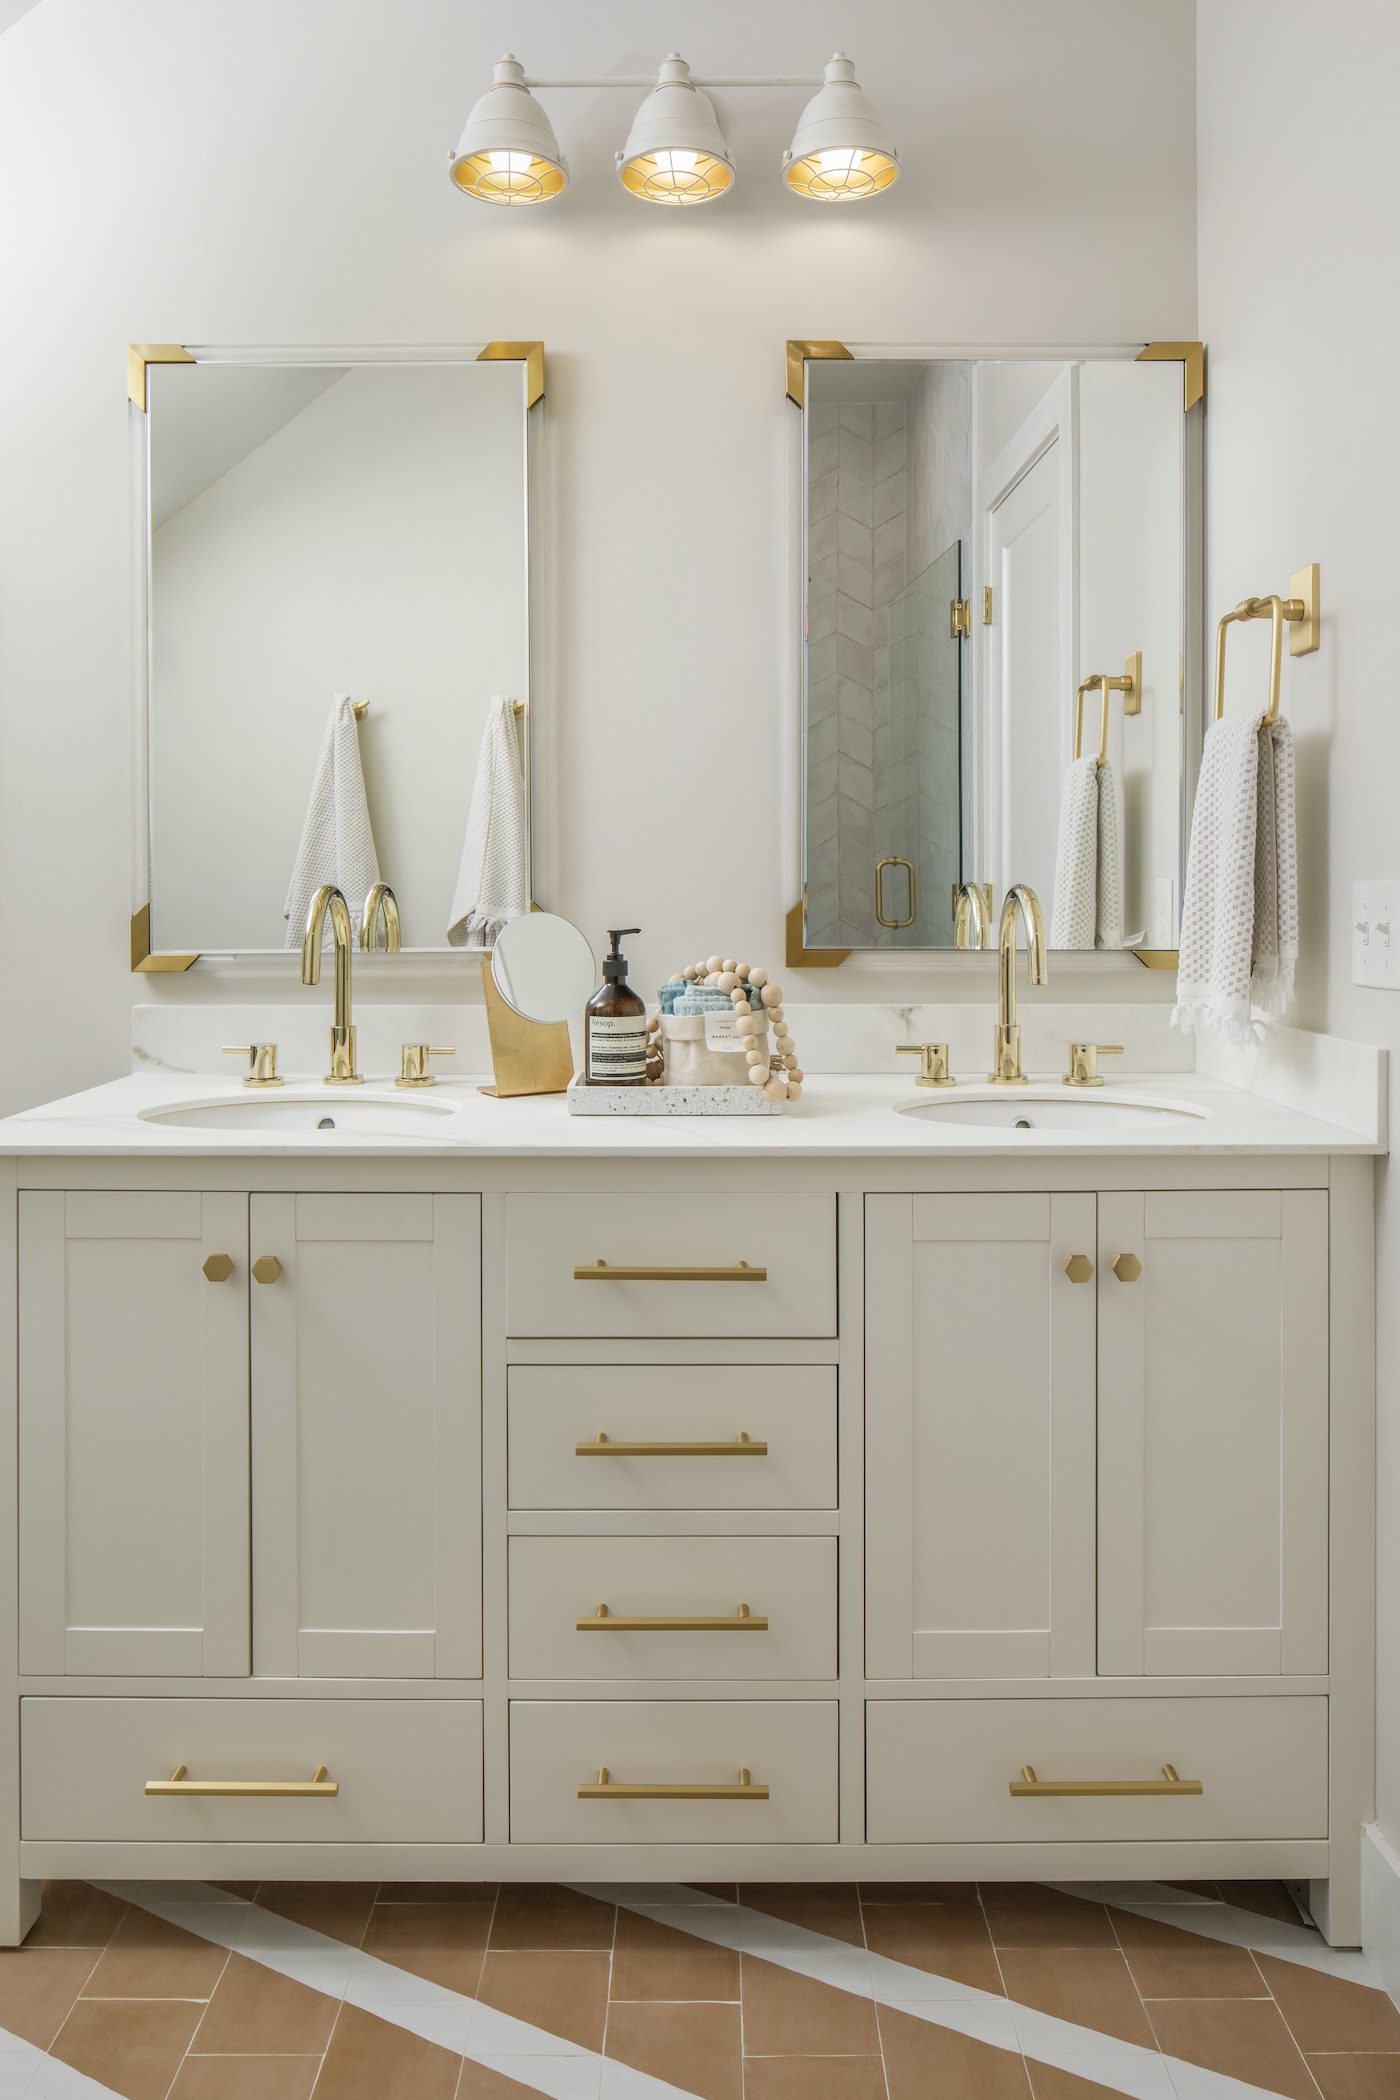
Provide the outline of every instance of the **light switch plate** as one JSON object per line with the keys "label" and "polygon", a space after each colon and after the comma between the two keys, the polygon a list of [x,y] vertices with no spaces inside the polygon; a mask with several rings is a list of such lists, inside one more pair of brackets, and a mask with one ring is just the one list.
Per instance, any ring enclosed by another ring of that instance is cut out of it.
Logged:
{"label": "light switch plate", "polygon": [[1394,909],[1400,898],[1400,879],[1375,879],[1353,883],[1352,980],[1358,985],[1400,989],[1400,926]]}

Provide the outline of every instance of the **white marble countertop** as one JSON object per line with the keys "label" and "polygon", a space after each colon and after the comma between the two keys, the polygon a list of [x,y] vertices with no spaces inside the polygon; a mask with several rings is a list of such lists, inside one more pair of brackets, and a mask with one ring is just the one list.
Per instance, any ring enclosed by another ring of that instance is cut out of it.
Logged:
{"label": "white marble countertop", "polygon": [[[1035,1076],[1025,1090],[989,1089],[974,1078],[950,1090],[919,1090],[908,1076],[819,1076],[808,1081],[802,1101],[774,1118],[570,1117],[562,1095],[494,1100],[466,1078],[448,1078],[421,1093],[403,1092],[381,1078],[352,1091],[295,1079],[265,1094],[210,1077],[135,1074],[0,1121],[0,1157],[33,1157],[451,1157],[771,1158],[1072,1155],[1377,1154],[1386,1148],[1371,1135],[1326,1122],[1202,1075],[1175,1072],[1156,1078],[1143,1074],[1081,1095],[1061,1086],[1056,1075]],[[966,1114],[979,1099],[1020,1107],[1033,1122],[1036,1104],[1086,1103],[1085,1127],[1014,1129],[940,1121],[938,1106],[957,1103]],[[1125,1111],[1135,1104],[1177,1105],[1196,1113],[1113,1128],[1093,1123],[1092,1106],[1116,1103]],[[227,1112],[230,1129],[147,1120],[154,1111],[196,1112],[204,1106]],[[269,1104],[293,1126],[283,1129],[237,1127],[243,1103],[254,1118]],[[392,1120],[407,1104],[421,1112],[396,1129]],[[357,1115],[379,1121],[377,1130],[347,1127]],[[927,1117],[894,1112],[928,1104]]]}

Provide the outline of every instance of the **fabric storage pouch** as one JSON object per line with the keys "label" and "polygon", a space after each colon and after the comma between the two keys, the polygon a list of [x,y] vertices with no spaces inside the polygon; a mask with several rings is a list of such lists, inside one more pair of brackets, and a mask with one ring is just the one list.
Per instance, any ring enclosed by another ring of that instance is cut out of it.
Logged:
{"label": "fabric storage pouch", "polygon": [[761,1035],[745,1038],[736,1033],[734,1009],[726,999],[723,1010],[684,1016],[662,1013],[661,1037],[664,1048],[664,1083],[671,1085],[700,1085],[735,1086],[748,1084],[748,1067],[743,1053],[748,1040],[757,1042],[766,1052],[769,1046],[766,1026]]}

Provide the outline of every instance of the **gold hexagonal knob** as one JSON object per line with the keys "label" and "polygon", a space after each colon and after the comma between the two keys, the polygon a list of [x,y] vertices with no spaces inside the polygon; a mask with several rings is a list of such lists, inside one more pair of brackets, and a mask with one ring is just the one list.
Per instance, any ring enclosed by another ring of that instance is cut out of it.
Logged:
{"label": "gold hexagonal knob", "polygon": [[1075,1254],[1065,1264],[1065,1274],[1072,1283],[1079,1284],[1088,1282],[1094,1275],[1094,1264],[1088,1256],[1081,1254]]}
{"label": "gold hexagonal knob", "polygon": [[1112,1265],[1113,1272],[1119,1281],[1128,1283],[1137,1281],[1142,1276],[1142,1265],[1139,1259],[1131,1253],[1126,1252],[1118,1254]]}
{"label": "gold hexagonal knob", "polygon": [[275,1255],[265,1255],[258,1258],[252,1265],[251,1273],[255,1281],[260,1284],[270,1284],[276,1282],[282,1273],[282,1265]]}
{"label": "gold hexagonal knob", "polygon": [[202,1266],[204,1275],[209,1281],[218,1283],[226,1280],[232,1273],[234,1264],[230,1256],[224,1253],[212,1253],[205,1260]]}

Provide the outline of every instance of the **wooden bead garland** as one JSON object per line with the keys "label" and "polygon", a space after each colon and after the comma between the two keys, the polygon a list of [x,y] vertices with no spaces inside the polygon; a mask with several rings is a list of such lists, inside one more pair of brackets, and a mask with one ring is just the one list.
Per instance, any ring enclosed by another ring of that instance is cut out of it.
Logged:
{"label": "wooden bead garland", "polygon": [[[804,1077],[783,1012],[781,987],[770,982],[765,970],[740,961],[712,956],[675,973],[689,983],[711,987],[727,994],[736,1011],[736,1032],[744,1041],[750,1083],[761,1086],[766,1099],[773,1101],[800,1101]],[[648,1018],[647,1053],[647,1081],[654,1084],[662,1078],[664,1058],[660,1033],[661,1015],[659,1010]],[[761,1043],[765,1024],[772,1026],[775,1046],[771,1056]],[[753,1010],[749,996],[750,988],[758,993],[762,1011]]]}

